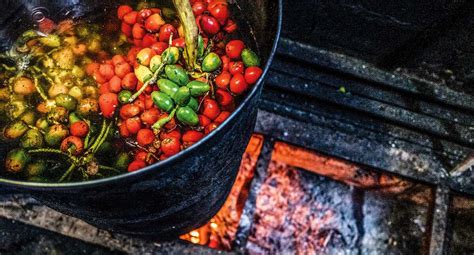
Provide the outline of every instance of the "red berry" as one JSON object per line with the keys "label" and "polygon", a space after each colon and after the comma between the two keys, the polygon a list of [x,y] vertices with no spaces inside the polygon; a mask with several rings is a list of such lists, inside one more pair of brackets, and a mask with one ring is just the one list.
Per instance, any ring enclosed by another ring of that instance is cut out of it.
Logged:
{"label": "red berry", "polygon": [[200,126],[205,127],[211,123],[211,120],[207,117],[203,115],[198,115],[199,120],[199,124]]}
{"label": "red berry", "polygon": [[204,115],[210,119],[213,120],[220,114],[220,109],[217,102],[215,100],[207,98],[207,99],[204,100],[203,105],[203,112],[202,110],[203,115]]}
{"label": "red berry", "polygon": [[89,128],[88,124],[84,121],[77,121],[71,125],[70,130],[71,135],[79,137],[84,137],[88,134],[89,130]]}
{"label": "red berry", "polygon": [[153,14],[153,11],[151,9],[145,8],[143,9],[141,9],[138,13],[137,19],[137,23],[141,23],[142,24],[146,22],[144,21]]}
{"label": "red berry", "polygon": [[115,66],[121,63],[124,63],[126,61],[124,57],[125,56],[119,55],[114,55],[112,58],[112,64]]}
{"label": "red berry", "polygon": [[99,84],[99,93],[100,95],[105,94],[111,92],[110,90],[110,86],[109,83],[105,82],[107,83]]}
{"label": "red berry", "polygon": [[168,42],[170,37],[171,37],[171,34],[173,34],[173,38],[178,38],[178,33],[176,29],[170,24],[166,24],[162,26],[161,26],[159,34],[159,41],[162,42]]}
{"label": "red berry", "polygon": [[244,74],[244,68],[245,70],[244,63],[241,61],[237,61],[239,62],[230,62],[229,65],[229,72],[233,75],[240,74]]}
{"label": "red berry", "polygon": [[176,130],[172,130],[174,131],[166,132],[161,132],[160,137],[161,141],[162,140],[172,137],[178,139],[178,140],[181,139],[181,135],[180,131]]}
{"label": "red berry", "polygon": [[99,70],[95,71],[94,72],[92,75],[92,76],[97,83],[102,84],[108,81],[107,80],[102,74],[101,74]]}
{"label": "red berry", "polygon": [[215,120],[216,123],[222,123],[229,117],[231,113],[227,111],[222,111],[219,115]]}
{"label": "red berry", "polygon": [[129,63],[133,65],[134,64],[136,60],[136,56],[141,49],[142,48],[136,47],[132,47],[128,52],[127,57],[127,61],[128,59]]}
{"label": "red berry", "polygon": [[234,100],[232,95],[226,90],[221,89],[217,89],[216,92],[216,101],[222,106],[227,106],[233,103]]}
{"label": "red berry", "polygon": [[141,43],[142,47],[149,47],[158,41],[157,40],[157,39],[155,35],[153,34],[146,34],[143,38]]}
{"label": "red berry", "polygon": [[152,125],[158,120],[160,113],[160,111],[156,108],[150,108],[142,113],[140,117],[143,122],[148,125]]}
{"label": "red berry", "polygon": [[129,132],[125,122],[119,122],[118,126],[119,130],[120,136],[125,138],[130,137],[130,132]]}
{"label": "red berry", "polygon": [[134,73],[129,73],[125,75],[122,80],[122,88],[129,90],[131,90],[131,91],[135,89],[138,81]]}
{"label": "red berry", "polygon": [[109,80],[115,75],[114,70],[114,66],[111,64],[101,64],[99,68],[99,71],[102,76],[107,80]]}
{"label": "red berry", "polygon": [[142,129],[138,131],[137,136],[137,141],[140,146],[146,146],[150,144],[154,141],[155,137],[155,136],[152,130],[150,129]]}
{"label": "red berry", "polygon": [[245,50],[245,45],[243,41],[239,40],[233,40],[228,43],[227,44],[225,50],[226,48],[226,54],[232,59],[239,59],[243,50],[244,48]]}
{"label": "red berry", "polygon": [[127,5],[122,5],[118,7],[117,11],[117,15],[120,20],[122,20],[126,14],[127,14],[133,11],[133,8]]}
{"label": "red berry", "polygon": [[132,33],[132,26],[124,22],[122,22],[121,25],[121,29],[122,33],[128,37],[131,37]]}
{"label": "red berry", "polygon": [[137,23],[133,25],[132,30],[132,35],[134,39],[141,39],[145,36],[146,32],[142,25]]}
{"label": "red berry", "polygon": [[218,87],[222,89],[227,89],[229,84],[232,77],[230,73],[226,71],[223,71],[222,73],[218,75],[215,79],[215,82]]}
{"label": "red berry", "polygon": [[156,53],[157,55],[161,55],[168,47],[168,43],[164,42],[157,42],[152,45],[151,44],[151,49],[153,49]]}
{"label": "red berry", "polygon": [[123,16],[123,21],[130,25],[134,25],[136,23],[138,14],[136,11],[133,11],[128,13]]}
{"label": "red berry", "polygon": [[206,4],[201,1],[196,1],[192,6],[193,13],[196,17],[203,14],[206,9]]}
{"label": "red berry", "polygon": [[234,32],[238,29],[238,25],[231,19],[228,19],[226,24],[223,29],[228,33],[229,33],[229,34]]}
{"label": "red berry", "polygon": [[207,126],[206,125],[205,131],[204,129],[206,135],[213,131],[214,130],[219,126],[219,124],[215,122],[212,122],[212,123]]}
{"label": "red berry", "polygon": [[222,67],[222,71],[229,71],[229,67],[230,59],[227,55],[223,55],[222,57],[221,55]]}
{"label": "red berry", "polygon": [[217,34],[220,30],[220,26],[218,21],[214,17],[207,15],[202,15],[200,21],[200,25],[202,29],[205,33],[209,35],[213,35]]}
{"label": "red berry", "polygon": [[171,45],[175,47],[182,48],[186,47],[185,46],[185,39],[183,38],[178,38],[173,40]]}
{"label": "red berry", "polygon": [[128,74],[131,73],[132,69],[130,65],[126,62],[121,62],[117,64],[116,64],[114,69],[115,73],[118,77],[122,79],[123,78]]}
{"label": "red berry", "polygon": [[183,134],[182,139],[183,143],[195,143],[202,139],[204,136],[204,134],[200,132],[193,130],[188,130]]}
{"label": "red berry", "polygon": [[263,73],[263,71],[260,67],[254,66],[250,67],[248,67],[245,71],[245,79],[248,84],[255,84]]}
{"label": "red berry", "polygon": [[229,18],[229,10],[227,6],[227,4],[211,4],[208,6],[208,10],[211,15],[217,19],[220,23],[221,24],[225,24],[227,19]]}
{"label": "red berry", "polygon": [[135,154],[135,155],[134,159],[136,160],[140,160],[145,162],[148,155],[148,152],[141,150],[139,151]]}
{"label": "red berry", "polygon": [[229,88],[232,93],[239,95],[243,93],[248,89],[248,85],[243,75],[239,73],[238,73],[231,79]]}
{"label": "red berry", "polygon": [[138,117],[134,117],[126,120],[125,122],[127,129],[128,130],[130,134],[134,134],[138,133],[138,132],[141,128],[141,122],[139,118]]}
{"label": "red berry", "polygon": [[99,98],[99,106],[102,113],[105,118],[109,118],[113,117],[115,110],[119,103],[118,100],[117,94],[111,93],[105,93],[107,94],[102,94]]}
{"label": "red berry", "polygon": [[161,150],[167,157],[172,156],[178,153],[179,153],[181,144],[180,143],[179,139],[178,139],[174,137],[170,137],[165,139],[161,142]]}
{"label": "red berry", "polygon": [[128,172],[133,172],[145,167],[146,167],[146,163],[143,161],[139,160],[135,160],[129,164],[128,168]]}
{"label": "red berry", "polygon": [[140,107],[137,106],[133,104],[126,104],[122,106],[120,110],[120,116],[122,119],[126,119],[137,116],[141,111]]}
{"label": "red berry", "polygon": [[88,75],[92,75],[95,72],[99,70],[100,64],[99,64],[95,62],[87,64],[86,68],[86,72]]}
{"label": "red berry", "polygon": [[145,27],[148,31],[153,32],[158,32],[161,27],[162,26],[166,23],[165,22],[159,14],[154,14],[152,15],[146,19],[145,23]]}
{"label": "red berry", "polygon": [[114,76],[110,79],[109,84],[109,90],[114,93],[119,93],[121,90],[121,80],[118,76]]}

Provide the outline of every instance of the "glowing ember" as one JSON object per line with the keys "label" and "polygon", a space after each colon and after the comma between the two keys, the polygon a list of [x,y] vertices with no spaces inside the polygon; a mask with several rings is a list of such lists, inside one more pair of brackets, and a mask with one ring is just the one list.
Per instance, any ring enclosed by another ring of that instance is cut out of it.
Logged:
{"label": "glowing ember", "polygon": [[[340,252],[349,243],[354,243],[357,235],[352,230],[357,228],[352,220],[351,210],[352,200],[350,188],[339,183],[328,181],[327,179],[306,173],[280,162],[272,161],[269,167],[269,173],[262,186],[257,199],[254,221],[246,248],[250,254],[274,254],[278,253],[289,254],[311,254],[318,251],[324,251],[328,245]],[[326,190],[334,190],[328,195]]]}
{"label": "glowing ember", "polygon": [[263,137],[259,135],[254,135],[249,144],[243,157],[239,173],[236,181],[227,200],[222,208],[213,219],[211,219],[209,223],[202,227],[182,236],[181,239],[218,249],[230,250],[239,224],[241,214],[246,200],[247,200],[249,187],[254,174],[256,163],[262,147]]}

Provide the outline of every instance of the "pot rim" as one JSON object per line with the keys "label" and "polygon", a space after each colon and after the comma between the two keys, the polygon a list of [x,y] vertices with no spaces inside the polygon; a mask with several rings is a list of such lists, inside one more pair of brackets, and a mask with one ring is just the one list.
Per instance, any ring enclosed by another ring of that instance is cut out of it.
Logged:
{"label": "pot rim", "polygon": [[183,151],[163,161],[160,161],[134,172],[129,172],[115,176],[95,180],[79,182],[61,183],[43,183],[22,181],[0,178],[0,185],[9,186],[15,188],[26,188],[30,190],[36,190],[53,189],[58,190],[62,189],[85,188],[90,188],[98,186],[103,186],[133,178],[137,178],[159,168],[166,169],[166,167],[173,164],[180,159],[187,157],[195,151],[200,149],[203,145],[212,139],[216,134],[220,132],[241,112],[243,107],[257,94],[259,89],[263,86],[263,82],[275,55],[280,37],[282,26],[282,21],[283,7],[282,0],[278,0],[278,11],[277,28],[271,51],[268,59],[266,62],[265,67],[261,76],[252,90],[234,112],[229,117],[227,120],[209,135],[206,136],[195,144]]}

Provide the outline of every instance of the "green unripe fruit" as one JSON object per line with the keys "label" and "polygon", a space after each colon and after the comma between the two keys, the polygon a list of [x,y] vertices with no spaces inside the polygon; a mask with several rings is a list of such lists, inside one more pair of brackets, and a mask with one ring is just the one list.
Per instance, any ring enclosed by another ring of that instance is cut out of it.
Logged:
{"label": "green unripe fruit", "polygon": [[201,35],[199,35],[198,38],[198,44],[197,53],[197,57],[200,58],[204,55],[205,48],[204,45],[204,41]]}
{"label": "green unripe fruit", "polygon": [[182,87],[180,87],[176,93],[172,97],[176,104],[180,106],[184,106],[188,104],[190,100],[191,96],[189,88],[188,88],[184,86]]}
{"label": "green unripe fruit", "polygon": [[50,124],[63,123],[67,122],[68,118],[68,113],[67,109],[63,107],[57,106],[58,107],[54,107],[47,115],[46,118],[47,120]]}
{"label": "green unripe fruit", "polygon": [[160,92],[164,93],[171,97],[178,91],[179,87],[178,85],[171,81],[167,79],[159,79],[157,83],[158,86],[160,90]]}
{"label": "green unripe fruit", "polygon": [[47,165],[45,161],[43,160],[39,160],[30,163],[26,166],[26,170],[28,177],[33,177],[42,175],[46,170],[47,169]]}
{"label": "green unripe fruit", "polygon": [[137,78],[140,82],[145,83],[153,77],[153,74],[149,68],[145,66],[141,65],[140,65],[136,68],[135,69],[135,74]]}
{"label": "green unripe fruit", "polygon": [[16,101],[12,101],[7,105],[6,110],[7,114],[10,119],[16,119],[28,109],[27,103],[23,100],[14,100]]}
{"label": "green unripe fruit", "polygon": [[58,146],[62,141],[64,139],[69,135],[69,131],[66,126],[60,124],[56,124],[56,125],[51,126],[46,133],[44,137],[45,140],[48,145],[53,146]]}
{"label": "green unripe fruit", "polygon": [[180,52],[178,48],[176,47],[169,47],[162,53],[161,58],[162,62],[169,65],[170,64],[174,64],[178,62],[180,56]]}
{"label": "green unripe fruit", "polygon": [[46,119],[42,117],[43,118],[39,118],[36,122],[35,125],[38,129],[43,130],[47,130],[47,129],[49,126],[49,124]]}
{"label": "green unripe fruit", "polygon": [[182,123],[186,125],[193,126],[197,126],[195,125],[199,124],[199,120],[198,116],[190,107],[186,106],[184,107],[179,107],[176,113],[177,119]]}
{"label": "green unripe fruit", "polygon": [[260,60],[256,53],[255,53],[251,50],[247,48],[243,50],[241,54],[242,60],[244,64],[246,67],[255,66],[260,66]]}
{"label": "green unripe fruit", "polygon": [[29,128],[25,122],[21,121],[16,121],[11,123],[5,128],[4,133],[5,138],[10,139],[17,139],[24,135],[28,130]]}
{"label": "green unripe fruit", "polygon": [[73,96],[66,94],[60,94],[55,97],[55,99],[56,105],[59,106],[63,107],[68,110],[73,110],[75,109],[77,105],[77,101]]}
{"label": "green unripe fruit", "polygon": [[185,85],[189,82],[189,78],[187,73],[182,67],[175,65],[167,65],[165,68],[165,73],[169,80],[173,81],[175,83],[180,86],[184,86]]}
{"label": "green unripe fruit", "polygon": [[36,120],[36,116],[35,112],[31,110],[28,110],[22,114],[19,118],[19,120],[21,120],[25,122],[26,124],[30,125],[34,125]]}
{"label": "green unripe fruit", "polygon": [[30,157],[24,149],[14,149],[9,152],[6,157],[5,163],[5,167],[6,171],[13,173],[18,173],[22,171],[28,163],[30,161]]}
{"label": "green unripe fruit", "polygon": [[189,106],[193,111],[198,112],[199,108],[199,102],[193,97],[191,97],[188,104],[187,103],[188,108]]}
{"label": "green unripe fruit", "polygon": [[70,125],[74,124],[74,123],[82,120],[78,115],[77,113],[73,112],[69,114],[69,123]]}
{"label": "green unripe fruit", "polygon": [[20,141],[20,145],[22,148],[29,149],[39,148],[43,147],[44,143],[43,134],[42,136],[41,132],[35,129],[30,129],[21,137]]}
{"label": "green unripe fruit", "polygon": [[158,69],[162,64],[162,59],[161,55],[156,55],[152,57],[150,61],[150,69],[153,73],[157,71]]}
{"label": "green unripe fruit", "polygon": [[220,58],[216,53],[212,52],[211,52],[203,59],[202,66],[202,70],[205,72],[212,72],[217,70],[222,64],[222,62]]}
{"label": "green unripe fruit", "polygon": [[120,103],[125,104],[129,103],[129,101],[133,94],[131,91],[127,90],[122,90],[118,95],[118,99]]}
{"label": "green unripe fruit", "polygon": [[127,154],[129,153],[121,152],[118,156],[114,164],[114,168],[118,169],[119,170],[126,171],[131,160],[129,155]]}
{"label": "green unripe fruit", "polygon": [[210,91],[210,85],[206,83],[199,81],[195,80],[190,82],[186,85],[190,90],[191,95],[194,97],[202,96],[203,95],[209,91]]}
{"label": "green unripe fruit", "polygon": [[170,96],[164,93],[156,91],[153,91],[151,95],[153,101],[156,106],[162,110],[168,112],[172,111],[172,110],[174,107],[174,103]]}

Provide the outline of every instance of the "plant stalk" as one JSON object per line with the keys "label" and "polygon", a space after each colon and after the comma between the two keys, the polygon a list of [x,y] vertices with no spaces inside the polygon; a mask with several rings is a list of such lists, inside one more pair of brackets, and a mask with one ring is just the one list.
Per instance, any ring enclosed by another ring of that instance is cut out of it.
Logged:
{"label": "plant stalk", "polygon": [[198,48],[197,50],[199,30],[197,26],[195,17],[193,13],[191,5],[189,0],[173,0],[173,3],[176,9],[184,31],[185,35],[185,49],[183,55],[186,61],[188,71],[192,71],[196,69],[197,63],[197,58]]}

